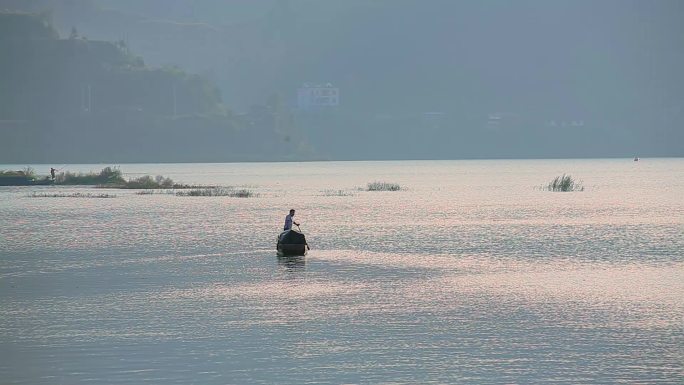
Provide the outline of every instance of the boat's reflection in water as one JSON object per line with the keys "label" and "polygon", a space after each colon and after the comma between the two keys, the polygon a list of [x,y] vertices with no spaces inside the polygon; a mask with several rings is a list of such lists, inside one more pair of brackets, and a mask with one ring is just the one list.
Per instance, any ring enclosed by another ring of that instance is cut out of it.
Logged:
{"label": "boat's reflection in water", "polygon": [[277,254],[278,265],[283,267],[290,271],[301,271],[305,269],[305,256],[294,256]]}

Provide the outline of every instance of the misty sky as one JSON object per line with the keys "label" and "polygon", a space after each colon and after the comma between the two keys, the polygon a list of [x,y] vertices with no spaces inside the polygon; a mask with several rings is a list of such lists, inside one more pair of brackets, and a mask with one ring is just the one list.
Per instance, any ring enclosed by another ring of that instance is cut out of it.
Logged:
{"label": "misty sky", "polygon": [[667,155],[682,155],[682,149],[673,143],[683,138],[684,100],[684,31],[684,1],[522,1],[383,0],[373,1],[291,0],[233,1],[133,0],[24,1],[0,0],[0,8],[30,10],[52,9],[55,25],[65,37],[73,26],[90,39],[126,40],[133,51],[151,66],[176,66],[209,79],[219,87],[224,105],[236,114],[248,111],[252,106],[265,104],[274,95],[279,95],[290,108],[296,108],[296,91],[304,83],[331,83],[340,88],[340,111],[354,118],[348,130],[377,131],[375,116],[405,119],[434,111],[444,113],[443,131],[451,133],[486,128],[492,116],[500,117],[504,128],[528,130],[524,134],[567,124],[604,133],[601,140],[629,143],[622,151],[646,139],[650,150]]}

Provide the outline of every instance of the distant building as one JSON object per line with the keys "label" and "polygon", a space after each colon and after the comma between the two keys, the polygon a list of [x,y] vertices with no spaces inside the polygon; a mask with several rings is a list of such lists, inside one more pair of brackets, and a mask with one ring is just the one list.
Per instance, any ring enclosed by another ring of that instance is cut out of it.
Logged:
{"label": "distant building", "polygon": [[424,128],[440,128],[445,117],[445,114],[442,112],[436,112],[424,112],[422,115],[422,124]]}
{"label": "distant building", "polygon": [[518,130],[523,128],[529,124],[529,117],[516,112],[501,112],[499,111],[490,113],[487,115],[484,128],[496,132],[506,130]]}
{"label": "distant building", "polygon": [[486,127],[490,129],[499,129],[506,120],[502,113],[496,112],[492,113],[489,113],[487,117],[486,123]]}
{"label": "distant building", "polygon": [[323,84],[316,84],[314,85],[306,83],[298,89],[298,93],[297,104],[299,109],[304,110],[319,108],[335,107],[339,105],[339,88],[334,87],[331,83]]}
{"label": "distant building", "polygon": [[585,125],[585,121],[583,120],[558,120],[560,121],[553,120],[549,120],[551,121],[546,121],[545,124],[548,127],[584,127]]}

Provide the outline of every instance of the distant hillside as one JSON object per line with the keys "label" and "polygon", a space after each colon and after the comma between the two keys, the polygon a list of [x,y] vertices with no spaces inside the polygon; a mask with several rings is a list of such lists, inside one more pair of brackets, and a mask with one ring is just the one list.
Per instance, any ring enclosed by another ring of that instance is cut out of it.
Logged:
{"label": "distant hillside", "polygon": [[85,112],[103,112],[111,110],[138,110],[158,115],[218,113],[222,111],[220,92],[205,80],[176,69],[155,69],[146,67],[141,57],[131,56],[124,41],[112,42],[89,40],[78,35],[76,29],[68,39],[60,39],[57,32],[42,15],[15,13],[0,14],[0,52],[4,53],[0,58],[0,73],[4,80],[0,96],[0,118],[11,119],[46,118],[81,114]]}
{"label": "distant hillside", "polygon": [[0,13],[0,104],[0,162],[66,161],[71,162],[116,161],[218,161],[252,159],[286,159],[296,152],[281,144],[285,138],[297,137],[291,126],[276,123],[272,111],[267,110],[259,116],[235,117],[223,106],[219,89],[201,76],[189,74],[177,68],[152,68],[145,65],[143,59],[130,53],[125,41],[113,42],[90,40],[73,30],[68,38],[61,38],[48,19],[49,15],[15,12]]}

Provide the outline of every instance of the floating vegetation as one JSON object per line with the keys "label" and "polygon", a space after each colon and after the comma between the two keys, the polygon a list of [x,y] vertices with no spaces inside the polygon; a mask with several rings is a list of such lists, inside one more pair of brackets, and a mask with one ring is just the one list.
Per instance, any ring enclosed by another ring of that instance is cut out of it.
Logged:
{"label": "floating vegetation", "polygon": [[55,184],[62,185],[109,185],[117,185],[126,183],[122,176],[121,171],[115,167],[106,167],[98,173],[79,173],[63,172],[57,175],[55,179]]}
{"label": "floating vegetation", "polygon": [[54,183],[51,178],[46,176],[42,177],[37,176],[34,169],[30,167],[26,167],[22,170],[0,170],[0,186],[16,186],[39,185],[50,185]]}
{"label": "floating vegetation", "polygon": [[98,173],[78,173],[64,172],[57,175],[55,179],[55,184],[60,185],[95,185],[102,188],[137,189],[160,189],[183,188],[190,188],[191,186],[179,184],[175,183],[172,179],[159,175],[155,177],[147,175],[127,180],[123,178],[122,173],[117,167],[106,167]]}
{"label": "floating vegetation", "polygon": [[160,194],[171,195],[175,195],[176,191],[172,189],[142,189],[144,190],[137,191],[133,194],[140,195],[156,195]]}
{"label": "floating vegetation", "polygon": [[0,170],[0,177],[15,177],[34,178],[35,176],[35,170],[31,167],[26,167],[22,170]]}
{"label": "floating vegetation", "polygon": [[584,191],[584,186],[582,186],[581,182],[577,182],[569,175],[563,174],[562,176],[558,176],[551,181],[544,189],[548,191],[563,192],[580,191]]}
{"label": "floating vegetation", "polygon": [[352,192],[343,190],[337,190],[327,189],[322,192],[324,197],[325,196],[351,196],[355,195]]}
{"label": "floating vegetation", "polygon": [[36,179],[35,172],[32,168],[28,167],[20,171],[10,171],[0,170],[0,185],[45,185],[49,184],[62,185],[93,185],[100,188],[139,189],[175,189],[206,188],[214,186],[195,186],[176,183],[170,178],[159,175],[155,177],[147,175],[127,180],[123,178],[122,173],[117,167],[106,167],[98,173],[81,173],[63,172],[56,175],[54,181],[49,176],[42,179]]}
{"label": "floating vegetation", "polygon": [[138,178],[130,179],[122,184],[113,187],[124,189],[159,189],[182,188],[183,186],[175,184],[173,180],[167,177],[159,175],[153,178],[152,176],[146,175]]}
{"label": "floating vegetation", "polygon": [[30,194],[29,193],[28,197],[35,198],[115,198],[116,195],[104,193],[99,194],[85,193],[79,193],[81,192],[73,193],[40,193],[34,192]]}
{"label": "floating vegetation", "polygon": [[367,187],[367,191],[397,191],[401,190],[401,186],[399,184],[393,183],[375,181],[373,182],[368,183]]}
{"label": "floating vegetation", "polygon": [[[124,183],[112,186],[112,185],[97,186],[100,187],[126,189],[152,190],[167,189],[165,190],[180,189],[192,189],[213,188],[218,186],[213,186],[191,185],[176,183],[170,178],[159,175],[154,178],[148,175],[146,175],[138,178],[130,179]],[[145,193],[137,192],[136,194],[143,195]]]}
{"label": "floating vegetation", "polygon": [[243,198],[254,197],[258,195],[250,190],[244,189],[237,189],[230,187],[210,187],[208,188],[195,188],[187,190],[181,191],[177,191],[176,194],[178,196],[184,196],[197,197],[201,196],[206,197],[214,197],[218,196],[225,197],[234,197]]}

